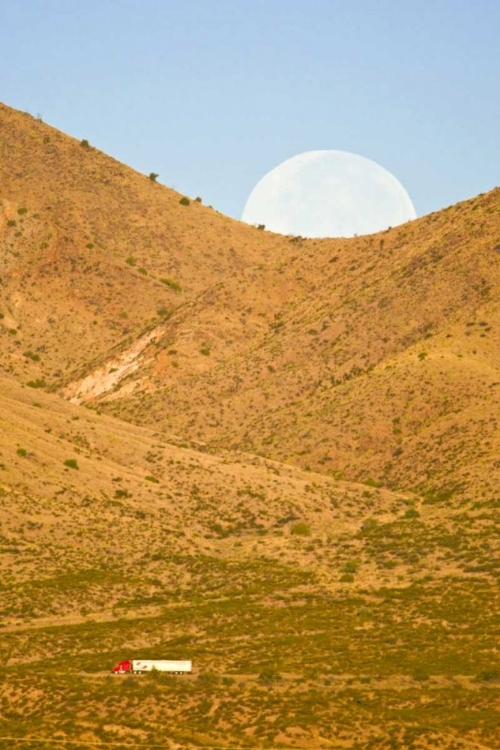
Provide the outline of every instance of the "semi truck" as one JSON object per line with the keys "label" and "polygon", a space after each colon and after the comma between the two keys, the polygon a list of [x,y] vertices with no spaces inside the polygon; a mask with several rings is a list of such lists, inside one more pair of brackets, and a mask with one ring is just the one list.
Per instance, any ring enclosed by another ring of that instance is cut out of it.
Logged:
{"label": "semi truck", "polygon": [[159,672],[174,674],[184,674],[192,672],[192,661],[188,660],[127,660],[120,661],[111,671],[115,674],[139,674],[156,670]]}

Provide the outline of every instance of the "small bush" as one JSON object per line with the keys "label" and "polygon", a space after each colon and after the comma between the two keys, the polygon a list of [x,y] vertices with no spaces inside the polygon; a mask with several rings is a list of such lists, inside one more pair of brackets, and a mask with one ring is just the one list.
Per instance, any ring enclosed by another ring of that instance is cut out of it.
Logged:
{"label": "small bush", "polygon": [[125,489],[117,489],[114,494],[114,497],[118,499],[127,498],[131,497],[131,494]]}
{"label": "small bush", "polygon": [[343,570],[345,573],[352,574],[356,573],[359,567],[357,562],[353,561],[348,561],[343,565]]}
{"label": "small bush", "polygon": [[64,466],[77,470],[79,470],[79,467],[76,459],[68,459],[64,461]]}
{"label": "small bush", "polygon": [[184,196],[179,201],[180,204],[184,206],[189,206],[190,204],[190,199]]}
{"label": "small bush", "polygon": [[86,148],[84,149],[89,149],[90,147],[89,141],[86,139],[82,139],[80,142],[81,147]]}
{"label": "small bush", "polygon": [[17,212],[19,215],[23,215],[27,213],[28,211],[28,209],[23,207],[18,209]]}
{"label": "small bush", "polygon": [[125,260],[126,264],[133,267],[134,266],[137,264],[137,258],[131,255],[129,255]]}
{"label": "small bush", "polygon": [[88,249],[92,249],[94,248],[94,244],[91,242],[90,242],[86,244],[86,248]]}
{"label": "small bush", "polygon": [[415,519],[420,517],[420,513],[415,509],[411,508],[405,511],[404,518],[409,519]]}
{"label": "small bush", "polygon": [[7,222],[7,226],[9,227],[13,227],[16,226],[16,221],[14,220],[8,220]]}
{"label": "small bush", "polygon": [[167,286],[175,291],[182,291],[182,288],[180,284],[174,281],[167,278],[161,278],[159,279],[161,283]]}
{"label": "small bush", "polygon": [[264,684],[269,684],[278,681],[282,679],[281,675],[276,671],[272,669],[265,669],[259,674],[258,681]]}
{"label": "small bush", "polygon": [[154,483],[159,483],[159,480],[155,477],[150,475],[146,475],[148,476],[145,476],[145,480]]}
{"label": "small bush", "polygon": [[29,351],[24,352],[24,356],[29,359],[35,362],[39,362],[40,360],[40,355],[31,351],[32,350],[27,350]]}
{"label": "small bush", "polygon": [[298,522],[291,527],[291,535],[307,536],[311,536],[311,530],[309,526],[304,522]]}
{"label": "small bush", "polygon": [[22,457],[26,457],[27,455],[27,450],[23,448],[18,448],[17,451],[17,455]]}
{"label": "small bush", "polygon": [[170,309],[165,307],[160,307],[157,311],[157,315],[160,317],[164,318],[168,318],[170,317],[172,313]]}
{"label": "small bush", "polygon": [[340,578],[340,582],[350,583],[354,582],[354,575],[350,573],[344,573]]}
{"label": "small bush", "polygon": [[149,179],[153,182],[156,182],[159,175],[158,173],[151,172],[149,175]]}
{"label": "small bush", "polygon": [[205,356],[209,356],[211,351],[209,347],[203,347],[200,351],[201,354]]}
{"label": "small bush", "polygon": [[25,384],[29,387],[34,388],[43,388],[46,386],[46,382],[44,378],[37,378],[39,379],[29,381]]}
{"label": "small bush", "polygon": [[202,198],[199,196],[198,196],[195,198],[195,202],[200,203],[202,203]]}
{"label": "small bush", "polygon": [[141,267],[137,269],[139,273],[141,273],[143,275],[147,275],[148,272],[147,272],[146,268],[142,267]]}

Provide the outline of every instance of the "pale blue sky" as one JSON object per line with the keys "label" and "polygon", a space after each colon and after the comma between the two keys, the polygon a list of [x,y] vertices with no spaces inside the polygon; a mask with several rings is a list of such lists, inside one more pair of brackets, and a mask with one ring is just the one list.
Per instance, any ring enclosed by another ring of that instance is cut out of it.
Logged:
{"label": "pale blue sky", "polygon": [[159,181],[193,197],[198,195],[220,211],[239,218],[247,198],[257,181],[280,162],[306,150],[341,149],[371,158],[393,173],[409,192],[419,216],[500,185],[500,4],[499,0],[181,0],[0,0],[0,101],[29,112],[77,138],[87,138],[92,144],[143,173],[159,172]]}

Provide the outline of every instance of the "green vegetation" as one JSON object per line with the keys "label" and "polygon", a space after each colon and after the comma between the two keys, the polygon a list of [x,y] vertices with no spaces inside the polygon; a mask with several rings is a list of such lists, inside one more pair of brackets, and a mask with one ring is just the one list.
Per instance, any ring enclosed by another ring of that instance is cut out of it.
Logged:
{"label": "green vegetation", "polygon": [[180,204],[184,206],[189,206],[190,204],[190,199],[184,196],[179,201]]}
{"label": "green vegetation", "polygon": [[64,466],[77,470],[79,469],[79,467],[76,459],[68,459],[64,461]]}
{"label": "green vegetation", "polygon": [[163,277],[158,280],[162,283],[167,286],[173,290],[178,292],[182,291],[182,288],[180,284],[168,278]]}
{"label": "green vegetation", "polygon": [[25,352],[24,351],[24,356],[29,359],[35,362],[39,362],[40,360],[40,355],[37,353],[35,353],[30,350],[29,350]]}
{"label": "green vegetation", "polygon": [[311,531],[309,525],[304,522],[299,522],[291,526],[291,534],[298,536],[311,536]]}
{"label": "green vegetation", "polygon": [[36,389],[41,388],[45,388],[46,386],[46,382],[44,378],[36,378],[38,379],[28,381],[26,384],[28,387]]}
{"label": "green vegetation", "polygon": [[149,175],[149,177],[150,181],[155,182],[156,182],[159,175],[158,173],[151,172]]}

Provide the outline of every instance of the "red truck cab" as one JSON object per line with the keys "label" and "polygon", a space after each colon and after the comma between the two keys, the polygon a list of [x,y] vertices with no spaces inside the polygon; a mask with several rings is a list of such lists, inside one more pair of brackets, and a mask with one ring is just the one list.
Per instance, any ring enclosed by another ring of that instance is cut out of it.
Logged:
{"label": "red truck cab", "polygon": [[111,672],[115,674],[122,674],[129,673],[133,671],[132,666],[132,660],[124,660],[119,662],[116,666],[112,668]]}

